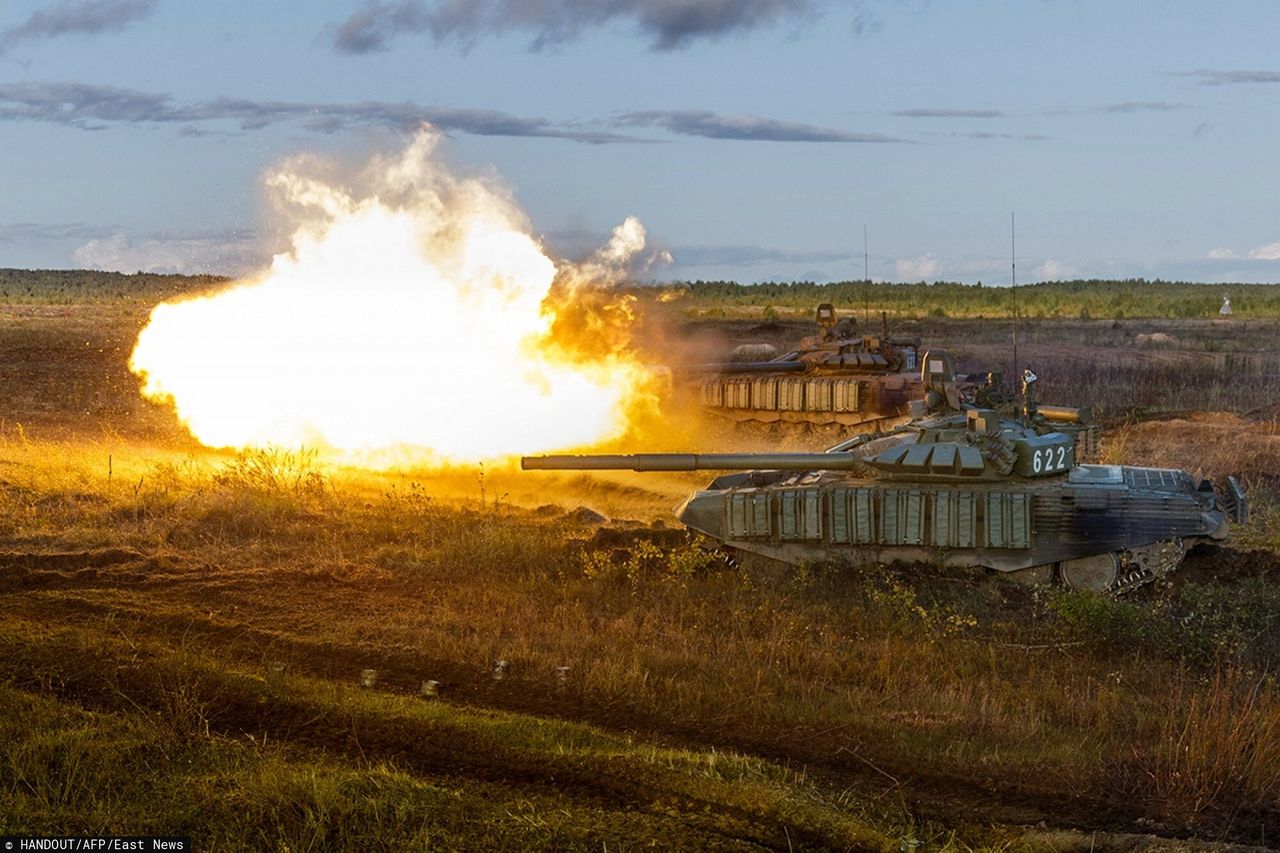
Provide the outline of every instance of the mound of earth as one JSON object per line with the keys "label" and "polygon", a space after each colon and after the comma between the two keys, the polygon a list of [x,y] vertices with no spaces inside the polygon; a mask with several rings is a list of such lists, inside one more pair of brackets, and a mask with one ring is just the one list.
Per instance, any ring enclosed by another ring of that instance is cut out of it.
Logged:
{"label": "mound of earth", "polygon": [[1117,429],[1106,439],[1127,464],[1183,468],[1210,476],[1230,474],[1254,475],[1280,470],[1280,432],[1257,422],[1231,413],[1194,412],[1168,420],[1142,422]]}

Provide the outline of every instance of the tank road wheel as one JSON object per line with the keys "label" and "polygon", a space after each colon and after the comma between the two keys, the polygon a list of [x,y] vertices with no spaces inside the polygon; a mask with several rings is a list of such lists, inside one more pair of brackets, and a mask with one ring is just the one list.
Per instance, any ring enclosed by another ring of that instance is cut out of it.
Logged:
{"label": "tank road wheel", "polygon": [[1120,565],[1117,555],[1113,553],[1100,554],[1063,561],[1059,565],[1060,576],[1065,585],[1071,589],[1088,591],[1104,595],[1110,591],[1118,576]]}
{"label": "tank road wheel", "polygon": [[1124,554],[1124,569],[1116,586],[1112,590],[1113,594],[1120,595],[1138,587],[1163,578],[1178,568],[1185,556],[1187,548],[1185,540],[1179,538],[1166,540],[1131,549]]}

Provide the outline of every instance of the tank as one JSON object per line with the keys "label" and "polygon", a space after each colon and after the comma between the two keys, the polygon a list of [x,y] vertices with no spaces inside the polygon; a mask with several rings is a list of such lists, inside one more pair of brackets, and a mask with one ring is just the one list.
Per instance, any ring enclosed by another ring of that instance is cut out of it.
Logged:
{"label": "tank", "polygon": [[709,415],[744,424],[785,423],[867,429],[883,428],[907,421],[909,402],[923,394],[916,371],[920,339],[869,335],[855,337],[851,318],[839,319],[833,305],[825,303],[817,307],[817,335],[802,339],[796,349],[767,361],[729,362],[693,366],[680,372],[699,376],[694,391],[701,409]]}
{"label": "tank", "polygon": [[717,478],[677,507],[679,521],[739,558],[759,558],[794,565],[831,561],[886,564],[900,562],[959,568],[981,567],[1032,583],[1060,582],[1071,588],[1118,595],[1160,578],[1176,569],[1191,546],[1226,539],[1231,525],[1247,521],[1247,500],[1234,476],[1218,487],[1183,470],[1077,463],[1073,436],[1045,426],[1052,423],[1034,403],[1034,372],[1023,373],[1023,403],[1014,415],[962,401],[947,354],[934,351],[924,356],[920,380],[925,393],[910,421],[884,434],[859,434],[821,453],[719,454],[660,454],[525,457],[521,467],[530,470],[622,469],[640,471],[737,471]]}

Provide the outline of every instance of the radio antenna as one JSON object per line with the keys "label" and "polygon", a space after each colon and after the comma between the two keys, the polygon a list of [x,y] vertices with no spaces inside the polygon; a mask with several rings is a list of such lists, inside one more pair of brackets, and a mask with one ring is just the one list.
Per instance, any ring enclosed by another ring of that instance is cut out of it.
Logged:
{"label": "radio antenna", "polygon": [[867,230],[867,226],[864,222],[864,322],[869,325],[869,320],[870,316],[869,312],[870,290],[869,265]]}
{"label": "radio antenna", "polygon": [[1018,382],[1018,348],[1019,316],[1017,296],[1016,261],[1016,214],[1011,212],[1011,288],[1013,321],[1012,326],[1012,340],[1013,366],[1015,387],[1019,387]]}

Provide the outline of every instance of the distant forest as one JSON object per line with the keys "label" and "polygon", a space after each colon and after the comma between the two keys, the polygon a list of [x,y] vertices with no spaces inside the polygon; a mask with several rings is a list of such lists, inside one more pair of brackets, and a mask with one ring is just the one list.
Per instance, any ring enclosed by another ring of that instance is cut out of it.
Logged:
{"label": "distant forest", "polygon": [[[819,302],[831,302],[839,308],[890,312],[899,317],[1010,317],[1016,300],[1020,315],[1031,318],[1118,319],[1217,317],[1224,296],[1230,297],[1234,316],[1246,318],[1280,318],[1280,284],[1209,284],[1137,279],[1121,280],[1079,280],[1023,285],[1017,288],[949,283],[890,284],[849,281],[824,284],[804,282],[745,285],[727,281],[676,282],[664,285],[630,285],[635,292],[676,291],[682,296],[676,303],[681,310],[708,314],[740,308],[758,308],[768,312],[808,315]],[[128,274],[82,270],[34,270],[0,269],[0,303],[58,305],[108,302],[153,303],[184,294],[201,292],[230,281],[224,277],[205,275],[188,276],[142,273]]]}
{"label": "distant forest", "polygon": [[717,307],[754,306],[790,314],[799,311],[809,312],[820,302],[831,302],[838,308],[879,311],[913,317],[1010,317],[1016,303],[1020,315],[1032,318],[1121,319],[1140,318],[1185,318],[1218,316],[1225,295],[1230,298],[1234,317],[1280,317],[1280,284],[1210,284],[1137,279],[1120,280],[1079,280],[1022,285],[1017,287],[972,285],[950,282],[898,284],[851,281],[822,284],[807,282],[744,285],[723,281],[676,283],[669,288],[688,290],[680,303],[684,309],[714,311]]}
{"label": "distant forest", "polygon": [[0,303],[60,305],[115,302],[138,303],[154,303],[186,293],[197,293],[225,283],[230,279],[209,275],[174,275],[143,273],[128,274],[87,270],[29,270],[0,268]]}

